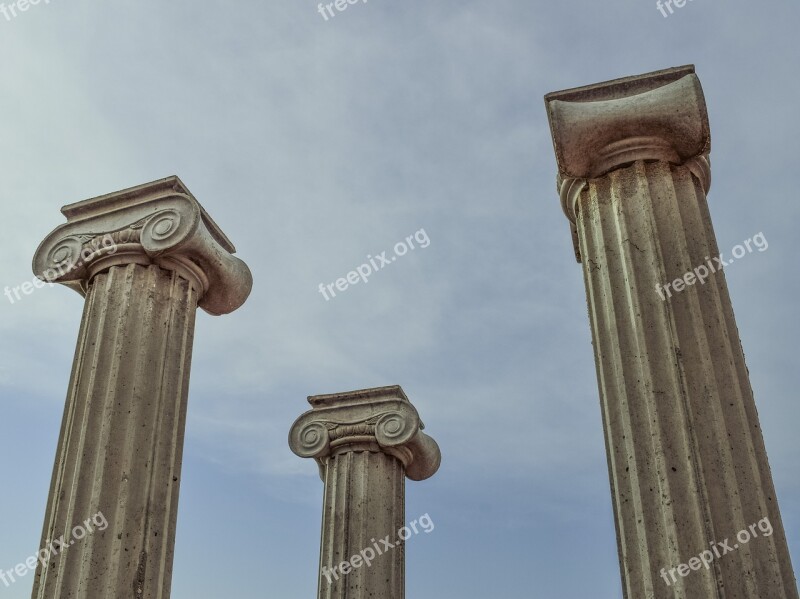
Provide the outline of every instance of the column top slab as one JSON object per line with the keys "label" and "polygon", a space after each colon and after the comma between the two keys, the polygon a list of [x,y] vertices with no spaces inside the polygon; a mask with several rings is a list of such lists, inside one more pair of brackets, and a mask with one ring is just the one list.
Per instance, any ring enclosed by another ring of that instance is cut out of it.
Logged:
{"label": "column top slab", "polygon": [[197,204],[204,223],[212,237],[228,252],[235,253],[237,249],[176,174],[162,179],[63,206],[60,210],[70,223],[101,216],[109,212],[138,206],[175,193],[187,196]]}
{"label": "column top slab", "polygon": [[550,93],[544,97],[561,181],[569,178],[584,179],[596,178],[614,169],[638,160],[664,160],[678,165],[710,151],[710,130],[704,95],[693,65],[687,65]]}
{"label": "column top slab", "polygon": [[318,395],[307,397],[308,401],[314,408],[337,407],[353,406],[391,400],[400,400],[410,404],[410,401],[403,390],[399,385],[394,385],[339,393]]}

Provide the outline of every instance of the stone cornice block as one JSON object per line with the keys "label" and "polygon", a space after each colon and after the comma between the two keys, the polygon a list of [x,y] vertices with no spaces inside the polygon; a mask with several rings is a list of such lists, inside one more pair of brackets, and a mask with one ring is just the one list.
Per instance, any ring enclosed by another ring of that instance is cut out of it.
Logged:
{"label": "stone cornice block", "polygon": [[252,288],[252,276],[246,264],[234,255],[235,247],[176,175],[164,179],[65,206],[61,210],[68,222],[59,226],[41,242],[33,260],[33,271],[39,278],[64,284],[84,295],[93,276],[111,267],[134,263],[146,265],[152,264],[177,272],[192,283],[199,296],[198,305],[208,313],[216,315],[232,312],[244,303]]}
{"label": "stone cornice block", "polygon": [[289,436],[289,446],[296,455],[306,458],[314,458],[320,463],[335,451],[373,448],[395,456],[404,463],[407,477],[413,480],[423,480],[433,476],[440,466],[441,460],[440,449],[434,440],[421,430],[425,428],[417,412],[399,385],[341,393],[312,396],[307,399],[313,408],[298,418],[292,426]]}

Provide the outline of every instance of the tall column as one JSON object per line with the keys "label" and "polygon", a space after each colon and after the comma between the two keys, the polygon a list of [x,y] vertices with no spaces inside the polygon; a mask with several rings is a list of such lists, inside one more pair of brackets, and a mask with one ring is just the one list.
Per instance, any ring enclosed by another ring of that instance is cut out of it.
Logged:
{"label": "tall column", "polygon": [[324,498],[318,599],[403,599],[405,595],[404,580],[404,539],[397,536],[404,525],[405,477],[421,481],[434,475],[440,465],[441,455],[436,442],[422,431],[424,427],[416,410],[398,385],[350,392],[308,397],[312,408],[295,422],[290,432],[289,443],[293,452],[301,457],[317,459],[324,485]]}
{"label": "tall column", "polygon": [[[799,598],[752,392],[725,279],[714,258],[719,255],[706,200],[710,182],[710,134],[704,98],[692,65],[550,94],[545,97],[557,157],[562,205],[572,227],[576,254],[583,267],[600,393],[624,592],[627,598],[754,599]],[[665,291],[663,285],[681,278],[685,281]]]}
{"label": "tall column", "polygon": [[[233,311],[246,300],[253,282],[247,266],[233,255],[234,247],[178,178],[173,177],[63,207],[68,222],[56,228],[39,246],[32,265],[38,277],[70,286],[86,298],[69,387],[40,547],[52,549],[46,567],[38,566],[32,599],[169,598],[194,324],[197,305],[215,316]],[[100,513],[108,525],[80,539],[72,538],[73,528]],[[52,542],[63,535],[64,547]]]}

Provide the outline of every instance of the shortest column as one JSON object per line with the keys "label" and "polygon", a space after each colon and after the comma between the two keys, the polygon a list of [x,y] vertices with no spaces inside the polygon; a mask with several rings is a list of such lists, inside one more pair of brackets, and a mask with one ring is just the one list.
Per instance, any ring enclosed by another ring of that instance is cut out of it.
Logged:
{"label": "shortest column", "polygon": [[436,473],[442,460],[437,442],[421,431],[425,425],[399,385],[348,392],[308,397],[312,409],[301,416],[293,425],[289,437],[290,448],[300,457],[316,459],[325,485],[318,599],[404,599],[404,563],[405,477],[415,480],[424,480]]}

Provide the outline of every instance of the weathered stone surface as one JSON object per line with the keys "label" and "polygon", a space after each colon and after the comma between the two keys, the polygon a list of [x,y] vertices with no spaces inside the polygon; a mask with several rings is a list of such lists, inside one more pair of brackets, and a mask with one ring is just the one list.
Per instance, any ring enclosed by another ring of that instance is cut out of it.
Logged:
{"label": "weathered stone surface", "polygon": [[[177,273],[190,282],[197,292],[200,307],[214,315],[232,312],[244,302],[252,288],[252,277],[246,265],[233,255],[236,249],[181,181],[175,176],[66,206],[61,210],[69,221],[58,227],[40,244],[33,262],[34,273],[41,278],[54,280],[85,294],[93,275],[114,266],[131,264],[154,265]],[[87,263],[78,259],[82,249],[107,236],[114,240],[118,249],[112,254],[102,252]],[[60,273],[58,277],[47,277],[46,271]],[[65,273],[64,264],[75,266]]]}
{"label": "weathered stone surface", "polygon": [[[416,410],[398,385],[336,394],[313,396],[307,399],[313,407],[293,424],[289,437],[289,445],[297,456],[316,459],[325,485],[320,563],[322,568],[333,568],[365,549],[373,547],[388,535],[393,540],[404,525],[405,476],[417,481],[429,478],[438,470],[441,460],[439,448],[433,439],[422,432],[423,425]],[[320,573],[318,599],[402,599],[404,595],[404,543],[377,556],[368,568],[363,565],[335,578]]]}
{"label": "weathered stone surface", "polygon": [[[229,312],[245,302],[252,280],[245,264],[230,254],[234,249],[179,180],[174,177],[63,208],[69,220],[44,240],[34,260],[34,273],[64,283],[86,295],[86,301],[65,408],[42,538],[43,546],[99,511],[107,518],[108,527],[74,543],[37,570],[32,599],[169,598],[194,325],[198,302],[212,313]],[[87,246],[96,248],[88,260],[76,260]],[[107,234],[114,240],[116,249],[96,241]],[[55,278],[43,274],[50,268],[59,274]],[[58,267],[65,264],[76,266],[70,270]]]}
{"label": "weathered stone surface", "polygon": [[[798,599],[797,589],[748,375],[723,270],[712,274],[707,280],[662,300],[655,287],[683,276],[719,253],[706,201],[710,180],[708,123],[702,93],[692,66],[680,68],[546,95],[558,164],[563,208],[572,223],[577,255],[583,266],[601,400],[624,592],[626,598],[751,599]],[[727,538],[733,547],[737,534],[767,517],[774,531],[770,536],[762,535],[713,560],[710,566],[672,579],[667,572]]]}

